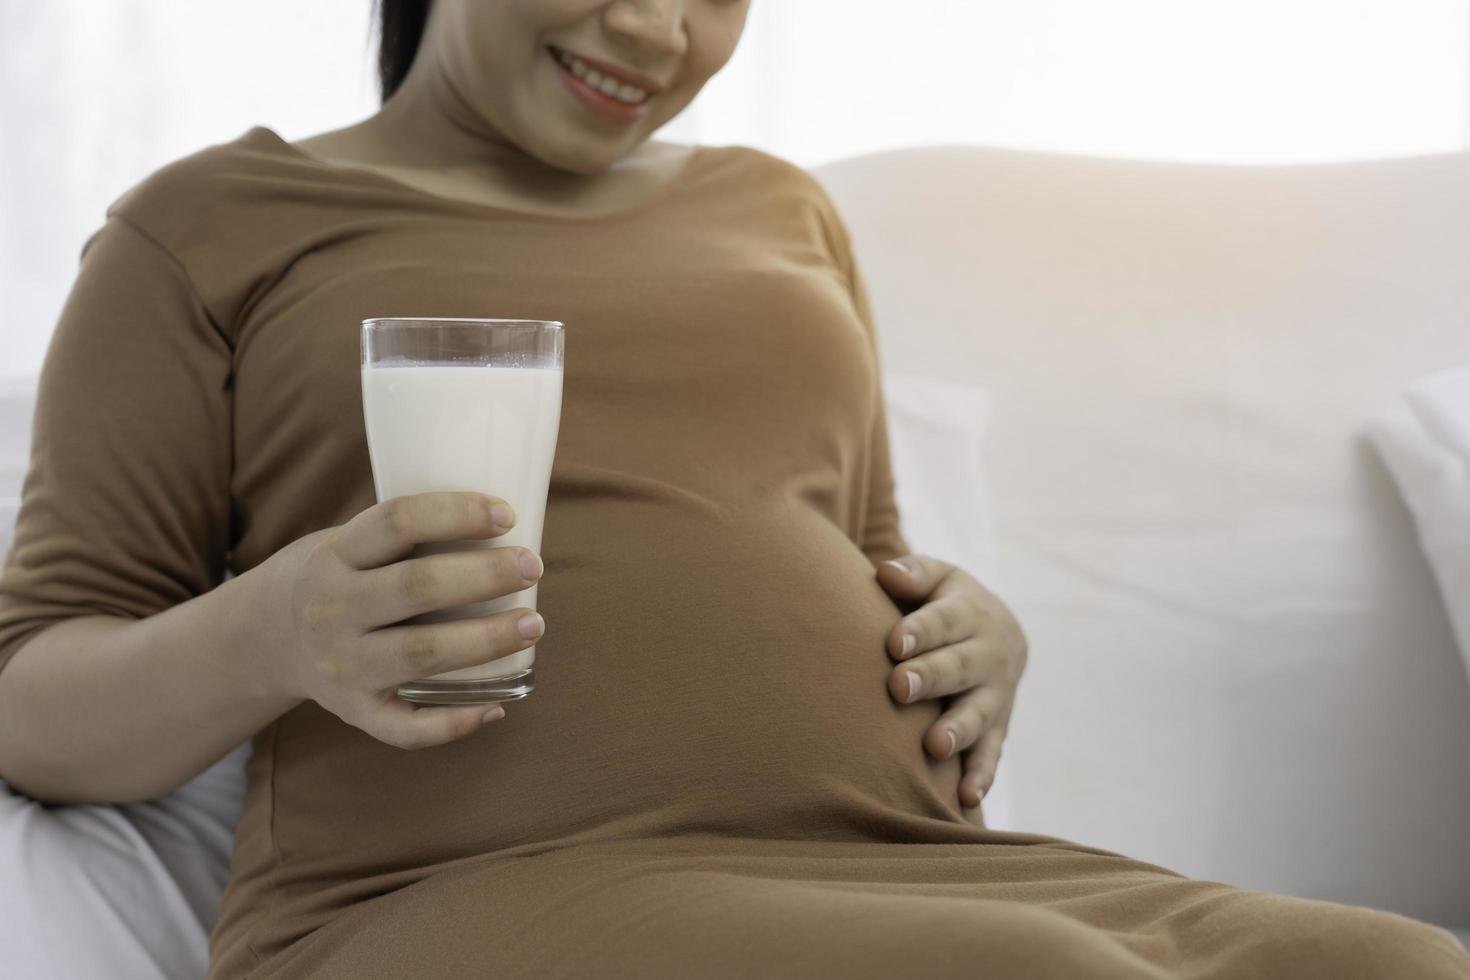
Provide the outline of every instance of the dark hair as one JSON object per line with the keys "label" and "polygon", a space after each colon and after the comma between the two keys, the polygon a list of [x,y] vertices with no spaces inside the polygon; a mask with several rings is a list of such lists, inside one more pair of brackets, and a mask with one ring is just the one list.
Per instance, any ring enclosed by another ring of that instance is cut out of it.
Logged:
{"label": "dark hair", "polygon": [[380,104],[387,101],[405,78],[419,48],[433,0],[375,0],[374,20],[377,24],[379,39],[378,72],[380,92]]}

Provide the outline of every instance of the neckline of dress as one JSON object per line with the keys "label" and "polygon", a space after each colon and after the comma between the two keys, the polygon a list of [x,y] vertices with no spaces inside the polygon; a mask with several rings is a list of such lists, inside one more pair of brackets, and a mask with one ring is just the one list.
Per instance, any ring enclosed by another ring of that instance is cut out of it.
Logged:
{"label": "neckline of dress", "polygon": [[271,144],[298,159],[327,170],[369,180],[381,185],[444,205],[530,221],[569,224],[593,224],[617,221],[637,216],[672,197],[686,185],[711,148],[697,143],[676,176],[660,187],[654,195],[631,207],[597,215],[575,216],[520,210],[435,193],[367,168],[338,163],[315,156],[296,146],[269,127],[256,126],[249,132],[263,134]]}

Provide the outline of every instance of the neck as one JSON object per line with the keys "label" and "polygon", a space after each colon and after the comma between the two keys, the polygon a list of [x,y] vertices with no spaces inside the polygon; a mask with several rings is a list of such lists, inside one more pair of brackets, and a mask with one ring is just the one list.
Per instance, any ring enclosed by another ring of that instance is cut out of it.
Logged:
{"label": "neck", "polygon": [[471,108],[450,80],[425,61],[422,71],[410,73],[376,114],[357,127],[377,160],[382,165],[420,168],[446,174],[457,172],[475,175],[491,173],[498,182],[519,192],[554,199],[571,199],[605,182],[605,176],[632,170],[649,156],[646,143],[602,171],[590,173],[561,169],[526,151]]}

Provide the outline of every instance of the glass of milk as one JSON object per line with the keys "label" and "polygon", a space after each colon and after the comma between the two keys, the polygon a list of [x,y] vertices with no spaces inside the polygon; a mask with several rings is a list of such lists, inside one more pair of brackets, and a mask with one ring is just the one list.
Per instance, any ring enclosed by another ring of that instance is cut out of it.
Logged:
{"label": "glass of milk", "polygon": [[[379,317],[362,320],[361,345],[362,389],[366,431],[377,500],[430,491],[475,491],[505,499],[516,513],[515,527],[496,538],[418,545],[410,558],[474,548],[526,547],[539,554],[550,476],[559,429],[563,371],[563,323],[554,320]],[[454,670],[399,686],[398,696],[406,700],[439,705],[519,700],[533,691],[535,645],[478,666]],[[539,582],[531,588],[483,602],[432,612],[403,621],[407,625],[485,616],[520,607],[535,609]]]}

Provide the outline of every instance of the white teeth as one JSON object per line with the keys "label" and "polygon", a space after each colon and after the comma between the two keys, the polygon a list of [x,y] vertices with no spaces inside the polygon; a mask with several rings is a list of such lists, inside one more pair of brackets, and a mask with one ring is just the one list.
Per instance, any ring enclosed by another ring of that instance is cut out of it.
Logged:
{"label": "white teeth", "polygon": [[564,65],[580,80],[609,96],[631,104],[642,103],[650,93],[638,87],[622,83],[591,68],[584,61],[559,50],[556,58]]}

